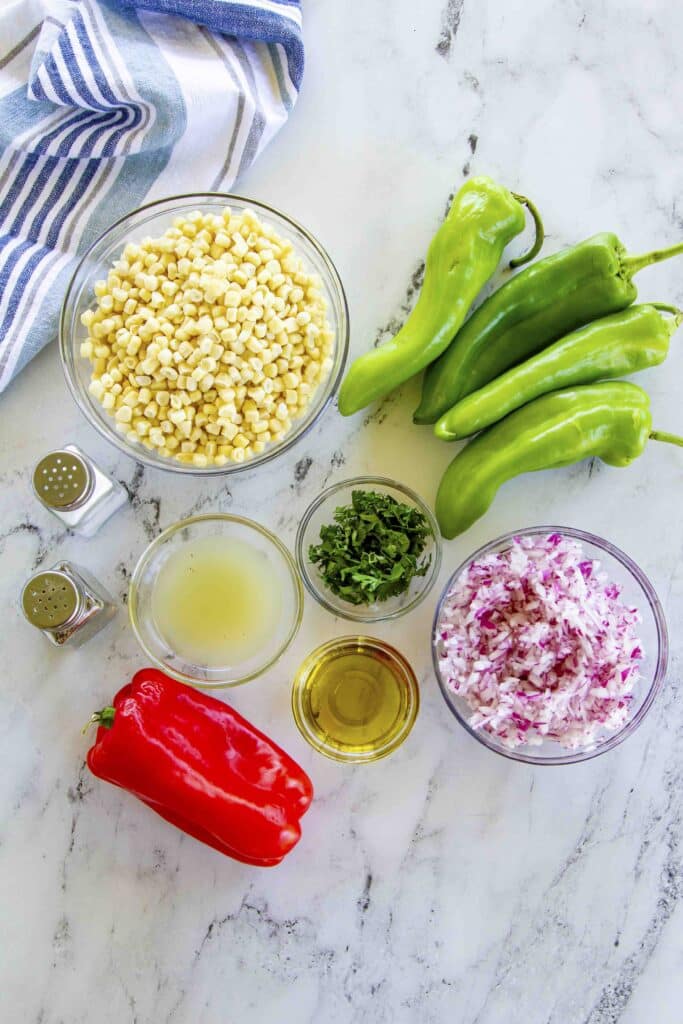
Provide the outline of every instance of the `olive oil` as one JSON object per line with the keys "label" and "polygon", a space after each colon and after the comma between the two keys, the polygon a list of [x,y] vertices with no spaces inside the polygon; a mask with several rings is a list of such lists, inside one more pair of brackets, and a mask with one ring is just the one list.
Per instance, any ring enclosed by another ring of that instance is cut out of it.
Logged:
{"label": "olive oil", "polygon": [[311,654],[300,670],[293,692],[293,709],[297,724],[306,738],[316,749],[335,759],[358,762],[376,760],[393,751],[408,734],[417,714],[419,697],[416,680],[409,665],[399,653],[389,646],[371,638],[348,637],[325,644]]}
{"label": "olive oil", "polygon": [[276,629],[282,611],[282,597],[267,556],[251,544],[231,537],[217,535],[197,538],[185,543],[171,554],[159,571],[152,595],[152,615],[159,633],[169,648],[189,662],[210,668],[237,665],[253,657]]}

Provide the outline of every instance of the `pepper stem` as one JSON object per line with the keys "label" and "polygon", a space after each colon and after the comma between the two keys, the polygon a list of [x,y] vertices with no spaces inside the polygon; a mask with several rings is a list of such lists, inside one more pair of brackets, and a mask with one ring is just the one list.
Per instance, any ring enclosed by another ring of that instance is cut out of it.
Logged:
{"label": "pepper stem", "polygon": [[527,253],[510,261],[509,267],[514,269],[525,264],[533,259],[541,249],[544,241],[544,226],[540,213],[534,203],[527,197],[516,193],[512,193],[513,197],[521,204],[527,208],[533,220],[535,229],[535,239],[533,244]]}
{"label": "pepper stem", "polygon": [[674,435],[668,432],[658,431],[651,431],[649,435],[650,439],[683,447],[683,436]]}
{"label": "pepper stem", "polygon": [[646,267],[683,253],[683,241],[675,245],[668,248],[654,250],[650,252],[636,256],[625,256],[622,261],[623,268],[626,274],[630,277]]}
{"label": "pepper stem", "polygon": [[669,304],[657,302],[653,302],[649,304],[659,311],[671,314],[675,322],[675,329],[683,322],[683,310],[679,309],[679,308]]}
{"label": "pepper stem", "polygon": [[107,706],[102,709],[94,713],[83,728],[81,733],[84,735],[93,723],[108,729],[113,726],[116,710],[113,706]]}

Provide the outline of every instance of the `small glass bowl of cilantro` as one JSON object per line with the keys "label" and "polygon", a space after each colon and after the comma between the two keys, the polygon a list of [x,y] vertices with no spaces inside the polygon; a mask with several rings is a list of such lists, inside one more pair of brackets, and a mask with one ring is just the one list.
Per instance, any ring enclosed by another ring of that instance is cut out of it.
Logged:
{"label": "small glass bowl of cilantro", "polygon": [[439,573],[441,553],[438,527],[431,511],[416,493],[396,482],[382,477],[358,477],[337,484],[322,492],[307,509],[298,530],[296,542],[297,561],[305,587],[318,603],[334,614],[357,622],[369,622],[397,618],[415,608],[427,595]]}

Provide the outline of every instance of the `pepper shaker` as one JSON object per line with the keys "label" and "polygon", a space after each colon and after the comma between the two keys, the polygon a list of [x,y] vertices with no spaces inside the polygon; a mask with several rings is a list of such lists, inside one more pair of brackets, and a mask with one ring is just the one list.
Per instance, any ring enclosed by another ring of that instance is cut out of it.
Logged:
{"label": "pepper shaker", "polygon": [[44,456],[35,467],[33,475],[33,487],[38,500],[68,528],[87,537],[92,536],[109,517],[126,502],[127,496],[123,487],[106,474],[76,445],[69,444]]}
{"label": "pepper shaker", "polygon": [[53,645],[58,647],[69,646],[78,647],[93,636],[112,619],[116,612],[114,601],[107,591],[87,571],[63,560],[48,570],[40,571],[29,579],[23,589],[21,602],[24,614],[29,623],[38,628]]}

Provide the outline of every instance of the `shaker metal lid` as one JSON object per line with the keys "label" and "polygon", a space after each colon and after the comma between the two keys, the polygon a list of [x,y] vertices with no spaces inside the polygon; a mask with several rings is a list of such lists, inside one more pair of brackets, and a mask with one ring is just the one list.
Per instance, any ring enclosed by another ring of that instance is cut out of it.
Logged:
{"label": "shaker metal lid", "polygon": [[56,629],[65,625],[77,612],[80,602],[79,591],[73,581],[65,572],[51,570],[38,573],[26,582],[22,595],[22,605],[25,616],[30,623],[40,629]]}
{"label": "shaker metal lid", "polygon": [[92,488],[93,479],[90,468],[80,455],[64,450],[57,450],[49,453],[41,459],[34,469],[33,484],[37,495],[44,504],[52,508],[65,510],[79,506],[87,499]]}

